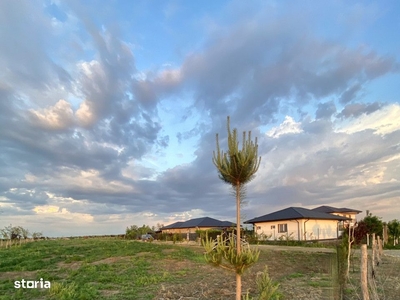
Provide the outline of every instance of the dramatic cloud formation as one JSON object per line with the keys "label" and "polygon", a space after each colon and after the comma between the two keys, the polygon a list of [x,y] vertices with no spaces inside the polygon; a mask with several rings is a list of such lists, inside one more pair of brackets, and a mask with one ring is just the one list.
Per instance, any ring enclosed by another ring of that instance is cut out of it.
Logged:
{"label": "dramatic cloud formation", "polygon": [[362,3],[349,5],[335,1],[309,5],[262,2],[245,5],[240,2],[222,1],[212,4],[169,2],[150,5],[148,1],[93,3],[39,1],[4,1],[0,3],[0,39],[5,42],[0,44],[0,184],[0,227],[13,223],[52,235],[72,235],[121,233],[130,225],[167,223],[203,216],[234,220],[234,205],[229,187],[219,180],[211,159],[217,132],[226,148],[226,115],[231,116],[233,126],[257,136],[262,163],[256,178],[248,187],[248,203],[243,209],[246,217],[251,218],[290,206],[312,207],[324,204],[370,211],[386,220],[399,218],[400,168],[399,40],[396,35],[399,25],[395,22],[400,8],[390,1],[368,6]]}

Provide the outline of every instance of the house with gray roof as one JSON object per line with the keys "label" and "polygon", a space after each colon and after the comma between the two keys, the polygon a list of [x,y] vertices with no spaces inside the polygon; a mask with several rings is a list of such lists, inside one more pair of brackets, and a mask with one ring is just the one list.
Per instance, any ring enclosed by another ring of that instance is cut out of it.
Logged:
{"label": "house with gray roof", "polygon": [[228,221],[222,221],[208,217],[203,217],[201,218],[197,218],[193,219],[183,222],[176,222],[166,226],[160,229],[163,233],[194,233],[198,230],[222,229],[229,228],[236,224]]}
{"label": "house with gray roof", "polygon": [[251,219],[244,222],[246,224],[252,224],[254,227],[254,232],[260,239],[271,240],[279,239],[304,240],[318,240],[337,239],[340,235],[340,225],[344,222],[352,221],[351,217],[342,216],[317,210],[313,210],[300,207],[290,207],[275,212]]}
{"label": "house with gray roof", "polygon": [[351,219],[350,223],[355,223],[357,219],[357,215],[362,212],[362,211],[350,208],[338,208],[330,206],[320,206],[311,210],[315,211],[322,212],[335,215],[346,217]]}

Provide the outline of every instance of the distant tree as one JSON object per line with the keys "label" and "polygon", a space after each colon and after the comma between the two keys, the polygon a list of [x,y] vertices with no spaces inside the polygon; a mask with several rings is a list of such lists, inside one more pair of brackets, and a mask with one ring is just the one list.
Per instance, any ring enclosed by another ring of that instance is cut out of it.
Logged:
{"label": "distant tree", "polygon": [[11,232],[10,234],[9,229],[8,231],[6,226],[4,229],[0,229],[0,234],[1,238],[6,240],[10,239],[10,236]]}
{"label": "distant tree", "polygon": [[154,232],[154,230],[153,230],[147,225],[143,224],[143,226],[138,229],[139,236],[140,235],[146,234],[150,233],[149,234]]}
{"label": "distant tree", "polygon": [[[257,137],[254,143],[251,139],[251,131],[249,131],[246,138],[246,132],[243,132],[243,140],[241,150],[239,147],[238,134],[236,128],[231,131],[230,126],[230,119],[228,115],[227,120],[228,142],[228,151],[225,152],[220,149],[218,133],[216,136],[216,142],[217,150],[213,152],[213,162],[217,169],[219,174],[219,178],[224,182],[232,186],[236,199],[236,224],[237,228],[236,249],[235,254],[230,253],[240,259],[241,255],[241,244],[240,223],[241,225],[240,208],[245,195],[246,189],[246,184],[250,182],[255,176],[260,164],[261,157],[258,157],[258,152]],[[241,276],[240,272],[236,272],[236,299],[241,300]]]}
{"label": "distant tree", "polygon": [[14,242],[15,241],[19,241],[19,244],[21,244],[23,238],[26,242],[29,236],[29,230],[24,228],[21,226],[13,226],[10,224],[9,226],[5,226],[4,229],[0,229],[0,238],[7,240],[6,246],[9,245],[11,246]]}
{"label": "distant tree", "polygon": [[357,245],[359,245],[363,243],[366,243],[366,235],[369,234],[367,224],[362,220],[357,223],[357,227],[355,227],[354,234],[354,243]]}
{"label": "distant tree", "polygon": [[164,227],[164,224],[160,223],[157,223],[156,226],[156,231],[162,230],[160,229]]}
{"label": "distant tree", "polygon": [[393,245],[395,245],[397,240],[400,238],[400,221],[396,219],[393,220],[388,222],[387,227],[388,225],[388,230],[390,235],[393,239]]}
{"label": "distant tree", "polygon": [[370,213],[369,213],[364,219],[358,222],[354,232],[354,243],[358,245],[362,243],[365,243],[366,241],[367,234],[372,234],[374,233],[382,237],[383,229],[383,223],[380,217],[375,216]]}
{"label": "distant tree", "polygon": [[126,228],[126,233],[125,235],[127,239],[137,239],[138,231],[138,226],[134,225],[130,225],[132,226]]}
{"label": "distant tree", "polygon": [[28,229],[22,228],[24,227],[19,226],[19,230],[21,235],[24,239],[25,240],[27,240],[29,236],[30,233]]}
{"label": "distant tree", "polygon": [[370,214],[363,219],[364,224],[365,223],[369,234],[376,233],[374,234],[381,236],[382,238],[383,230],[383,223],[380,217],[375,216],[371,214]]}
{"label": "distant tree", "polygon": [[140,238],[141,235],[149,233],[153,233],[153,231],[149,226],[144,224],[142,227],[138,227],[137,225],[132,225],[131,227],[127,227],[126,229],[126,233],[125,235],[127,239],[136,239]]}
{"label": "distant tree", "polygon": [[33,232],[32,234],[32,238],[35,240],[39,239],[43,237],[43,233],[41,232]]}

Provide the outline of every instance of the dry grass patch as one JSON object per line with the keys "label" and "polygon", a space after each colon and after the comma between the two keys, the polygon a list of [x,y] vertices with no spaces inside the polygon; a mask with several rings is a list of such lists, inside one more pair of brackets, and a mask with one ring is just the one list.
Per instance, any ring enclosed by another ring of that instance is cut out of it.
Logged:
{"label": "dry grass patch", "polygon": [[120,257],[110,257],[90,263],[91,265],[108,264],[112,264],[123,261],[128,261],[132,259],[132,256],[124,256]]}
{"label": "dry grass patch", "polygon": [[13,279],[24,279],[29,280],[29,278],[36,278],[37,271],[10,271],[8,272],[0,272],[0,280]]}
{"label": "dry grass patch", "polygon": [[71,263],[61,262],[57,263],[58,270],[59,269],[61,269],[66,268],[72,270],[76,270],[80,268],[82,264],[82,262],[78,261],[76,262],[69,262]]}

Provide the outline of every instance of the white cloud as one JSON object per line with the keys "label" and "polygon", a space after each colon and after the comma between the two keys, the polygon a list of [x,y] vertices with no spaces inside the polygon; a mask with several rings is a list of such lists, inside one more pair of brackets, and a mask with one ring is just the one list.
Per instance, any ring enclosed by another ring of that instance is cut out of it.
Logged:
{"label": "white cloud", "polygon": [[107,194],[112,193],[133,192],[133,187],[123,182],[116,180],[111,180],[109,181],[103,178],[102,177],[99,171],[91,169],[87,170],[69,169],[65,168],[63,172],[57,178],[53,178],[51,183],[57,186],[70,187],[68,188],[90,190],[93,192],[103,193]]}
{"label": "white cloud", "polygon": [[299,123],[295,122],[293,118],[289,116],[285,116],[284,120],[278,127],[274,127],[266,133],[266,135],[273,138],[277,138],[281,136],[282,135],[294,133],[299,133],[303,132],[302,128],[301,127],[301,123]]}
{"label": "white cloud", "polygon": [[30,109],[31,115],[36,123],[40,126],[48,129],[52,129],[56,130],[65,129],[72,125],[74,121],[73,122],[74,117],[72,108],[70,103],[62,99],[53,106],[48,108],[37,110]]}
{"label": "white cloud", "polygon": [[400,104],[394,104],[388,105],[370,114],[364,114],[356,118],[349,122],[342,124],[340,122],[336,132],[344,132],[350,134],[368,129],[373,130],[375,134],[385,135],[393,132],[400,129]]}
{"label": "white cloud", "polygon": [[159,75],[157,79],[158,83],[166,88],[177,86],[182,80],[182,73],[180,69],[170,69],[172,70],[166,69],[168,70],[163,70]]}
{"label": "white cloud", "polygon": [[385,174],[387,170],[387,167],[383,165],[371,165],[369,166],[357,166],[349,175],[346,180],[340,180],[336,182],[337,186],[360,186],[374,185],[382,183],[385,181]]}
{"label": "white cloud", "polygon": [[95,120],[95,116],[90,107],[87,100],[84,100],[80,105],[78,110],[76,112],[76,116],[78,120],[79,124],[85,127],[89,126],[93,124]]}

